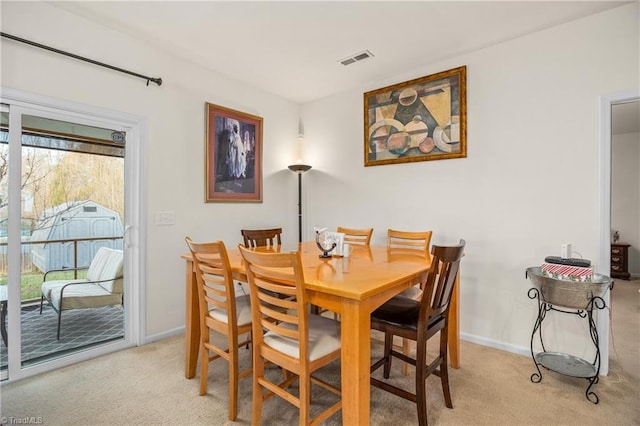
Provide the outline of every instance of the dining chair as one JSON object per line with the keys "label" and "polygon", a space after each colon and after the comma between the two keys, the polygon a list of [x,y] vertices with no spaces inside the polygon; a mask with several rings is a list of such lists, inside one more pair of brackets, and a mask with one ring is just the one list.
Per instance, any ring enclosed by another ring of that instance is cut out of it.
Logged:
{"label": "dining chair", "polygon": [[[420,256],[429,259],[429,247],[432,234],[432,230],[416,232],[388,229],[387,234],[387,248],[390,253],[403,255]],[[403,291],[402,295],[406,297],[419,298],[422,290],[418,285]]]}
{"label": "dining chair", "polygon": [[337,228],[337,233],[345,233],[344,242],[346,243],[358,245],[369,246],[373,231],[373,228],[361,229],[346,228],[339,226]]}
{"label": "dining chair", "polygon": [[392,249],[407,250],[408,253],[418,252],[422,253],[425,257],[429,257],[429,246],[432,234],[432,230],[416,232],[388,229],[387,234],[387,248]]}
{"label": "dining chair", "polygon": [[[220,241],[201,243],[194,242],[187,236],[185,239],[192,255],[197,283],[197,287],[200,317],[200,395],[205,395],[207,391],[209,363],[219,358],[225,359],[229,364],[229,398],[228,417],[232,422],[237,416],[238,390],[238,380],[251,374],[251,368],[239,372],[239,353],[238,348],[251,344],[251,312],[249,295],[236,296],[228,254],[224,243]],[[211,330],[226,337],[226,348],[219,347],[211,341],[210,334]],[[241,335],[248,335],[243,341],[238,341]]]}
{"label": "dining chair", "polygon": [[[327,419],[342,407],[341,399],[311,419],[310,412],[311,384],[315,384],[338,395],[341,390],[311,375],[316,371],[341,357],[340,325],[337,321],[310,313],[310,306],[304,284],[304,276],[300,252],[270,253],[255,252],[239,245],[239,249],[243,257],[249,283],[253,321],[253,391],[252,424],[260,425],[263,402],[275,394],[299,408],[299,424],[317,424]],[[265,362],[277,365],[285,371],[285,378],[279,383],[271,381],[265,377]],[[297,379],[299,383],[298,397],[287,390]]]}
{"label": "dining chair", "polygon": [[[370,246],[370,242],[374,228],[360,229],[349,228],[338,226],[335,232],[345,234],[343,242],[353,245],[368,247]],[[321,314],[329,310],[326,309],[314,306],[313,308],[317,314]],[[339,314],[333,312],[333,317],[335,320],[339,320]]]}
{"label": "dining chair", "polygon": [[[372,373],[383,365],[383,378],[389,379],[391,367],[391,359],[395,357],[416,367],[415,384],[415,394],[385,382],[371,377],[371,385],[417,403],[418,424],[427,426],[426,387],[426,378],[432,373],[440,377],[446,406],[453,409],[449,385],[447,364],[448,360],[448,333],[450,301],[466,243],[462,240],[455,246],[432,246],[432,261],[420,301],[400,296],[395,296],[371,313],[371,328],[384,333],[384,356],[370,367]],[[416,357],[412,358],[406,354],[395,351],[392,344],[394,335],[417,342]],[[440,339],[438,355],[427,364],[427,340],[434,336],[439,331]]]}
{"label": "dining chair", "polygon": [[277,245],[281,245],[281,240],[282,228],[275,228],[271,229],[262,229],[254,230],[242,229],[241,233],[243,237],[245,247],[272,246]]}
{"label": "dining chair", "polygon": [[[387,244],[388,254],[405,257],[410,256],[425,259],[430,259],[429,248],[430,242],[432,235],[432,231],[407,231],[388,229],[387,234]],[[419,300],[422,294],[422,287],[423,283],[420,285],[409,288],[403,291],[400,295],[417,300]],[[411,343],[408,339],[403,339],[402,344],[404,354],[409,355],[411,348]],[[403,374],[409,375],[409,366],[405,364],[403,367]]]}

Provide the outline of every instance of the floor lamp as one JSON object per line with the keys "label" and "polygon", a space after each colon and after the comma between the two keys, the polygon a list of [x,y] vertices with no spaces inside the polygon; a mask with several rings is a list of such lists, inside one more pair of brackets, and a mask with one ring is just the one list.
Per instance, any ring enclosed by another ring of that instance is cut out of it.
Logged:
{"label": "floor lamp", "polygon": [[302,242],[302,180],[302,174],[307,171],[311,169],[312,166],[303,164],[294,164],[287,167],[298,174],[298,220],[299,224],[298,228],[299,234],[299,242]]}

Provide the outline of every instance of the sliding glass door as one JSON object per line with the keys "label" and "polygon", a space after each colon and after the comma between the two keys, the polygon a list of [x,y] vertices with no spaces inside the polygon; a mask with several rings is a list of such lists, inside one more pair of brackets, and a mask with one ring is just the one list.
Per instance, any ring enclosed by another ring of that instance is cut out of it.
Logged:
{"label": "sliding glass door", "polygon": [[69,114],[62,110],[3,103],[0,130],[0,294],[2,301],[2,335],[0,365],[3,379],[17,378],[37,372],[131,345],[137,341],[134,331],[138,330],[139,309],[125,309],[126,301],[134,301],[138,289],[131,284],[131,253],[130,217],[128,201],[138,203],[127,195],[127,126],[87,114]]}

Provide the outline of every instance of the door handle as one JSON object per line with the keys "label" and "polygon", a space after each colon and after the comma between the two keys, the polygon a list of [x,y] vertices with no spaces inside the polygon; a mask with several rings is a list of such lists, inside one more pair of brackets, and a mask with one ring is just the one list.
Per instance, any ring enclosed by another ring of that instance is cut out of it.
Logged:
{"label": "door handle", "polygon": [[131,225],[126,225],[124,231],[123,236],[123,240],[126,247],[127,248],[131,248],[131,244],[129,240],[129,232],[132,227]]}

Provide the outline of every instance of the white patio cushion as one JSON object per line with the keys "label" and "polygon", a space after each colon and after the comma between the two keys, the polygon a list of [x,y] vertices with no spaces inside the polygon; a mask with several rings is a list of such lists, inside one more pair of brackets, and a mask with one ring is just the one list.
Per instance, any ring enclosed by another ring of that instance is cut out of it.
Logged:
{"label": "white patio cushion", "polygon": [[[122,294],[114,294],[110,293],[98,285],[90,283],[81,283],[82,280],[73,280],[78,283],[66,287],[62,296],[63,298],[62,310],[99,307],[109,305],[118,305],[122,303]],[[71,281],[52,281],[46,282],[49,286],[51,296],[50,299],[52,305],[58,310],[61,308],[60,303],[62,288]]]}
{"label": "white patio cushion", "polygon": [[124,259],[122,250],[118,250],[106,249],[109,251],[106,263],[101,272],[99,280],[109,280],[111,281],[101,282],[98,284],[108,292],[113,293],[122,293],[122,279],[114,280],[113,279],[122,276],[123,272]]}
{"label": "white patio cushion", "polygon": [[42,283],[41,288],[42,293],[46,299],[51,300],[51,295],[53,291],[57,291],[59,293],[61,288],[65,285],[71,283],[85,283],[89,280],[85,279],[76,279],[72,280],[56,280],[46,281]]}
{"label": "white patio cushion", "polygon": [[87,279],[93,281],[100,280],[103,270],[105,266],[109,260],[111,251],[110,248],[102,247],[98,249],[96,254],[92,260],[87,273]]}
{"label": "white patio cushion", "polygon": [[[340,333],[340,323],[332,319],[323,317],[318,315],[309,315],[308,319],[309,329],[309,360],[313,361],[322,357],[340,348],[341,344]],[[264,335],[264,342],[275,349],[288,355],[299,360],[299,344],[297,340],[282,336],[274,332],[270,331]],[[290,324],[281,324],[285,328],[295,329],[296,327]]]}
{"label": "white patio cushion", "polygon": [[[251,323],[251,315],[250,300],[248,295],[236,297],[236,309],[237,325],[240,326]],[[215,307],[209,311],[209,315],[213,318],[223,323],[228,323],[228,317],[226,309]]]}

